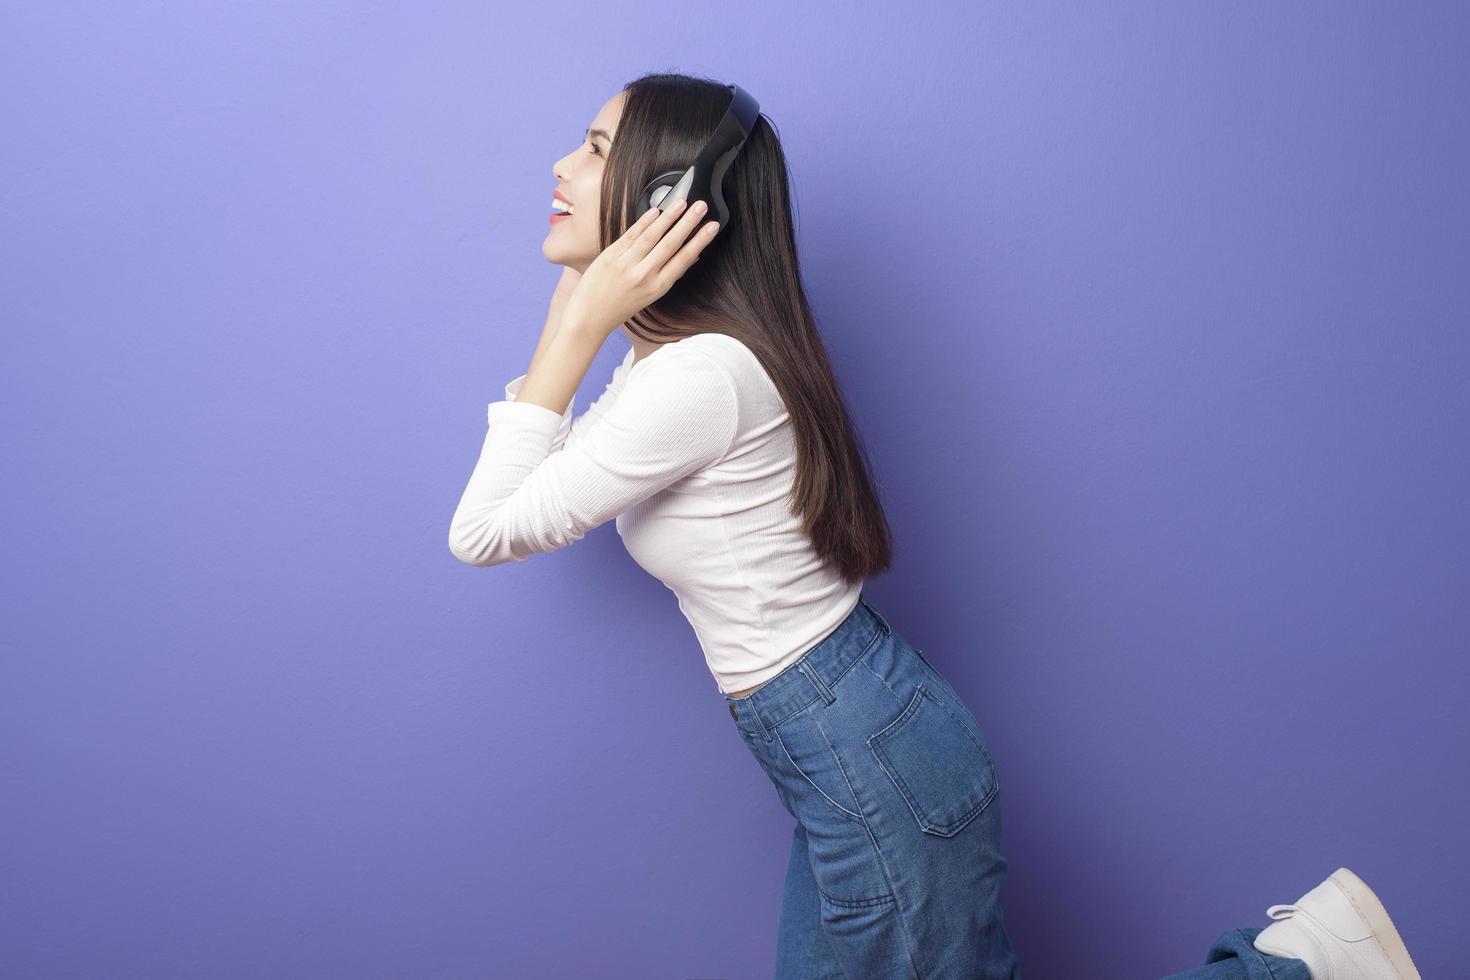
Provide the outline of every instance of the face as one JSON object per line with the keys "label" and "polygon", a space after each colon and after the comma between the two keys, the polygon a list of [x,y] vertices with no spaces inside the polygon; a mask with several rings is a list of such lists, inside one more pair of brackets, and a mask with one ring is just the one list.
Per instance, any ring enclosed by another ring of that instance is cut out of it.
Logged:
{"label": "face", "polygon": [[556,162],[552,172],[556,181],[553,191],[558,191],[570,203],[573,213],[567,217],[554,211],[549,220],[550,226],[542,248],[544,257],[550,262],[584,271],[599,253],[598,232],[601,182],[626,98],[625,93],[620,91],[605,103],[590,124],[583,142],[573,151]]}

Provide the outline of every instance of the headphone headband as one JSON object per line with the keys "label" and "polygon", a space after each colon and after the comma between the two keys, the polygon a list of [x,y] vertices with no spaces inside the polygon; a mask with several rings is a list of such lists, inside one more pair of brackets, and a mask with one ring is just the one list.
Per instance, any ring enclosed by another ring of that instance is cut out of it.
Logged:
{"label": "headphone headband", "polygon": [[646,185],[639,197],[636,218],[655,206],[665,209],[680,200],[708,202],[710,209],[703,220],[718,220],[722,230],[728,226],[731,214],[723,196],[722,186],[725,173],[759,119],[759,103],[752,95],[737,84],[728,84],[732,96],[730,104],[711,136],[699,151],[689,168],[661,173]]}

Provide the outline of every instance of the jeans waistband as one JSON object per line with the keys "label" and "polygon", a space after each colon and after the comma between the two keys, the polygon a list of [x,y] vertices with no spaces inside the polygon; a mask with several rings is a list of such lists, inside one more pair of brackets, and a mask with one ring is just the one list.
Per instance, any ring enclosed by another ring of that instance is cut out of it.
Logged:
{"label": "jeans waistband", "polygon": [[866,653],[880,636],[891,634],[891,628],[885,619],[860,593],[858,603],[838,627],[793,663],[750,695],[739,699],[725,697],[738,729],[771,741],[774,728],[818,698],[830,703],[836,698],[830,690],[842,675]]}

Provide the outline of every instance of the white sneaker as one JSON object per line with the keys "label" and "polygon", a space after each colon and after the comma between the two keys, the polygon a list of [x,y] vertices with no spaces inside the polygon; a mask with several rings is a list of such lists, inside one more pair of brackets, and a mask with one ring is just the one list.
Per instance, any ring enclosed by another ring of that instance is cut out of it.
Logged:
{"label": "white sneaker", "polygon": [[1281,904],[1268,907],[1267,914],[1276,921],[1261,931],[1252,942],[1255,948],[1264,954],[1298,958],[1305,962],[1314,980],[1421,980],[1404,943],[1380,901],[1366,883],[1344,866],[1293,904]]}

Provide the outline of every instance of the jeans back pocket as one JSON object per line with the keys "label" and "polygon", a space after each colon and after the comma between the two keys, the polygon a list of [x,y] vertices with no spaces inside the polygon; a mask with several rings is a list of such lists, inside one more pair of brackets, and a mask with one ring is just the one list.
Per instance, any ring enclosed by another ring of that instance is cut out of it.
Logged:
{"label": "jeans back pocket", "polygon": [[866,740],[880,765],[907,804],[923,832],[944,837],[954,836],[983,810],[998,790],[998,778],[989,749],[921,681],[905,709],[891,724]]}

